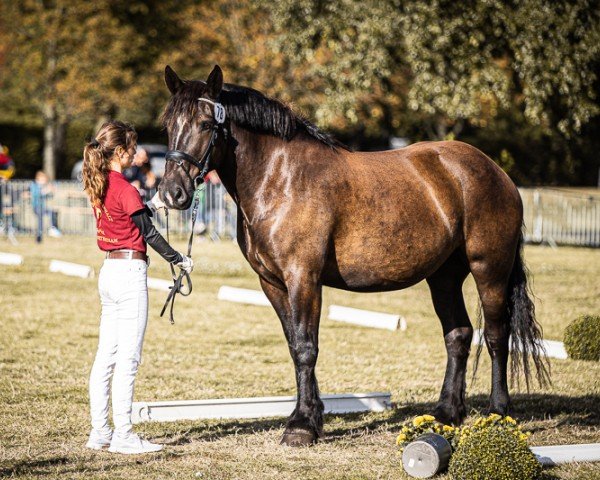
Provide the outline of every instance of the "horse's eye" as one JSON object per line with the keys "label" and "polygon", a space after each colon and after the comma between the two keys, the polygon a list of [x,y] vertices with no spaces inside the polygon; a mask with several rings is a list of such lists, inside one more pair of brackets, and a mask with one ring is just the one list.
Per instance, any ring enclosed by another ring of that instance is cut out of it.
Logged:
{"label": "horse's eye", "polygon": [[210,129],[212,125],[211,122],[207,121],[203,121],[202,123],[201,121],[201,130],[204,131],[208,130]]}

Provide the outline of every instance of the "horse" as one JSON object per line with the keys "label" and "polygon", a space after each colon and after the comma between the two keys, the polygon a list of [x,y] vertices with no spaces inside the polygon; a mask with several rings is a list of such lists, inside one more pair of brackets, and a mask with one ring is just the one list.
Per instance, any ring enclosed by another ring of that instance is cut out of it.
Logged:
{"label": "horse", "polygon": [[421,142],[394,151],[354,152],[282,103],[251,88],[223,83],[223,72],[217,64],[205,81],[182,80],[168,65],[165,69],[165,83],[172,94],[161,118],[168,134],[167,164],[158,192],[168,209],[189,209],[195,187],[209,170],[214,169],[237,206],[237,241],[242,253],[260,279],[260,285],[279,317],[295,369],[297,393],[296,406],[288,420],[280,443],[295,446],[310,445],[323,435],[323,409],[315,374],[323,286],[355,292],[378,292],[404,289],[426,279],[435,311],[441,322],[447,354],[447,364],[441,392],[432,415],[442,423],[458,425],[466,418],[466,371],[473,331],[463,300],[462,285],[469,272],[474,277],[484,318],[484,339],[492,361],[490,411],[506,416],[510,406],[507,376],[510,335],[513,346],[511,373],[524,374],[528,389],[532,373],[528,357],[534,361],[538,381],[543,385],[550,380],[541,341],[542,335],[529,292],[522,252],[522,203],[517,188],[504,171],[476,147],[457,141]]}

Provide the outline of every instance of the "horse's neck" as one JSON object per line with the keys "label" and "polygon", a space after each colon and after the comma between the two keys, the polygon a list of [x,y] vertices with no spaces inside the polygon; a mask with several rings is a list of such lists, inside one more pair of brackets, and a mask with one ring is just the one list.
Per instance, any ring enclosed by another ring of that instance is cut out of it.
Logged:
{"label": "horse's neck", "polygon": [[253,198],[275,159],[273,154],[275,149],[281,148],[278,144],[285,142],[268,135],[254,134],[240,127],[232,126],[232,135],[238,145],[216,170],[224,186],[239,207],[248,206],[252,203]]}

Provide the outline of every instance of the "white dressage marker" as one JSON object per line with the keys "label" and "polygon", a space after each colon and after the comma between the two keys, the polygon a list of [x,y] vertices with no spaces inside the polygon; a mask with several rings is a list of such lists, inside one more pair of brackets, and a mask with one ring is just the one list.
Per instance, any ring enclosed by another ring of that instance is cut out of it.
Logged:
{"label": "white dressage marker", "polygon": [[227,286],[221,286],[218,293],[218,299],[238,303],[248,304],[260,306],[271,306],[271,304],[263,292],[255,290],[231,287]]}
{"label": "white dressage marker", "polygon": [[547,466],[552,466],[558,464],[576,462],[596,462],[600,461],[600,443],[584,444],[547,446],[537,447],[531,447],[531,450],[542,465]]}
{"label": "white dressage marker", "polygon": [[[567,359],[568,355],[565,349],[563,342],[550,340],[543,340],[542,343],[546,351],[548,357],[560,359]],[[472,343],[476,345],[485,343],[483,337],[481,329],[475,329],[473,336],[473,341]],[[512,340],[510,343],[510,347],[512,350]]]}
{"label": "white dressage marker", "polygon": [[329,314],[328,318],[331,320],[340,321],[368,327],[386,329],[394,331],[398,329],[404,331],[407,327],[406,320],[401,316],[352,308],[335,305],[329,306]]}
{"label": "white dressage marker", "polygon": [[50,272],[61,273],[66,275],[79,277],[84,278],[92,278],[94,275],[94,271],[92,267],[85,265],[67,262],[56,260],[52,260],[49,267]]}
{"label": "white dressage marker", "polygon": [[7,265],[19,265],[23,264],[23,258],[21,255],[9,253],[0,252],[0,264]]}
{"label": "white dressage marker", "polygon": [[173,285],[173,281],[169,281],[151,277],[147,277],[147,285],[149,289],[151,289],[169,292]]}
{"label": "white dressage marker", "polygon": [[[149,402],[134,402],[132,412],[132,423],[138,423],[148,421],[168,421],[210,419],[226,419],[257,418],[287,416],[293,411],[296,405],[296,396],[285,396],[283,397],[264,397],[181,401]],[[379,412],[391,408],[391,393],[371,393],[365,394],[348,394],[324,395],[321,398],[325,407],[324,414],[332,413],[336,414],[373,411]]]}

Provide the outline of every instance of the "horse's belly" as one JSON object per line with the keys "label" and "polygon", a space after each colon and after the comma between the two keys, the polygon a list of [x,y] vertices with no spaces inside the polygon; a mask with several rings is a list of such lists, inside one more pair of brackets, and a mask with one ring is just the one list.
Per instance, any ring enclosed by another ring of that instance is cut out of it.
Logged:
{"label": "horse's belly", "polygon": [[328,286],[355,291],[386,291],[406,288],[419,282],[435,272],[456,248],[460,239],[456,232],[451,232],[442,225],[426,222],[425,228],[414,228],[409,231],[404,230],[388,231],[384,228],[380,228],[378,234],[365,234],[364,230],[360,234],[335,239],[332,250],[326,262],[323,274],[323,283]]}
{"label": "horse's belly", "polygon": [[427,256],[423,256],[423,252],[410,256],[403,257],[391,252],[378,252],[382,255],[373,255],[374,252],[359,256],[352,260],[339,262],[332,259],[326,263],[323,273],[323,283],[331,287],[364,292],[397,290],[409,287],[419,282],[435,272],[453,251],[449,249],[429,251]]}

